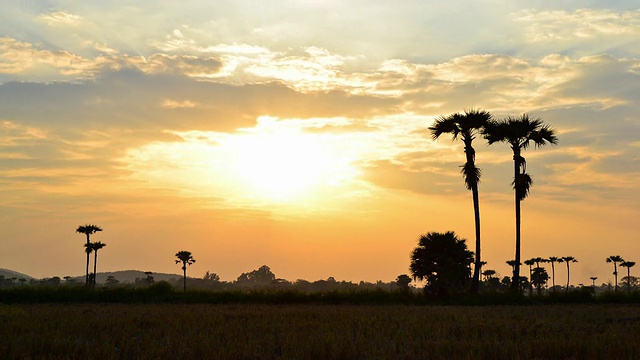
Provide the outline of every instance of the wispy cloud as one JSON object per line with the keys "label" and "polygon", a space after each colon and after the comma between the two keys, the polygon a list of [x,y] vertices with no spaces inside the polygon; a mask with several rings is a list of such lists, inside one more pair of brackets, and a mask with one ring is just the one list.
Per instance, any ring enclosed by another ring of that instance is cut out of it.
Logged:
{"label": "wispy cloud", "polygon": [[38,15],[35,19],[37,21],[46,23],[51,26],[77,26],[81,25],[82,20],[82,16],[72,14],[64,11],[56,11],[51,13]]}

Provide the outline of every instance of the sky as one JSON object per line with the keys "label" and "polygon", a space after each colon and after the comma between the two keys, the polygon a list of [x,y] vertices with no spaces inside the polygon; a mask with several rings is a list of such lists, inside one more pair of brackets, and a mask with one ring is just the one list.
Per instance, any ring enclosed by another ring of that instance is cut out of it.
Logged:
{"label": "sky", "polygon": [[[409,271],[410,255],[422,233],[454,231],[475,250],[472,200],[459,171],[464,159],[463,144],[445,136],[434,142],[428,130],[436,117],[475,108],[487,110],[497,119],[529,113],[557,131],[558,145],[527,149],[524,155],[534,183],[529,197],[522,204],[522,258],[574,256],[579,262],[571,265],[571,284],[613,281],[612,266],[604,258],[617,254],[630,261],[640,261],[640,102],[640,1],[554,1],[448,0],[391,2],[375,0],[80,2],[82,1],[0,1],[0,266],[36,277],[84,275],[84,236],[74,232],[79,225],[95,224],[104,228],[91,239],[108,244],[99,252],[98,271],[137,270],[180,273],[174,253],[189,250],[197,261],[187,272],[196,278],[213,271],[228,282],[265,264],[281,279],[390,281]],[[506,144],[489,145],[480,137],[474,141],[477,166],[481,168],[480,199],[483,260],[501,276],[511,275],[506,261],[515,258],[515,226],[511,151]],[[556,283],[566,282],[564,264],[556,267]]]}

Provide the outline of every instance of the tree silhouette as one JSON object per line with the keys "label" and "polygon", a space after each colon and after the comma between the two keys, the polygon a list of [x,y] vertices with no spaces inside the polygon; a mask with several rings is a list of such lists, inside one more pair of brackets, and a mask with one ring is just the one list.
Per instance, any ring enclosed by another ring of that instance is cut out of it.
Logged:
{"label": "tree silhouette", "polygon": [[454,232],[450,231],[445,233],[430,232],[420,237],[418,245],[414,250],[411,257],[410,271],[414,279],[427,280],[427,285],[424,290],[431,290],[438,296],[446,296],[452,292],[460,289],[466,284],[470,277],[470,265],[473,261],[473,252],[467,250],[466,240],[458,238]]}
{"label": "tree silhouette", "polygon": [[237,278],[236,282],[240,284],[252,286],[263,286],[272,284],[276,278],[275,274],[271,271],[270,267],[266,265],[262,265],[259,269],[252,271],[248,273],[243,273]]}
{"label": "tree silhouette", "polygon": [[[90,235],[103,230],[100,227],[92,224],[87,224],[83,225],[80,225],[76,230],[77,233],[82,233],[86,235],[86,246],[90,245]],[[90,252],[85,251],[86,253],[86,269],[85,286],[89,286],[90,282],[89,281],[89,272]]]}
{"label": "tree silhouette", "polygon": [[615,279],[615,292],[617,292],[618,288],[618,280],[617,263],[625,262],[624,261],[624,260],[621,256],[617,255],[613,255],[615,256],[609,256],[606,260],[607,263],[613,263],[614,265],[614,272],[613,272]]}
{"label": "tree silhouette", "polygon": [[529,266],[529,277],[531,280],[530,284],[529,285],[529,294],[532,295],[533,277],[533,265],[536,264],[536,259],[534,258],[526,260],[524,262],[525,265]]}
{"label": "tree silhouette", "polygon": [[472,145],[472,142],[492,117],[490,113],[486,111],[473,109],[467,110],[462,114],[456,113],[445,117],[441,116],[437,118],[433,126],[429,128],[434,140],[439,138],[442,134],[451,134],[454,140],[460,137],[464,144],[464,150],[466,158],[465,164],[461,166],[465,184],[468,190],[472,190],[472,195],[474,211],[475,229],[475,264],[473,276],[471,284],[471,292],[475,294],[478,292],[481,267],[481,243],[480,220],[478,185],[481,175],[481,170],[475,166],[475,150]]}
{"label": "tree silhouette", "polygon": [[515,191],[516,242],[515,247],[515,263],[512,281],[512,288],[514,291],[519,289],[518,281],[520,274],[521,224],[521,201],[525,199],[528,195],[532,182],[530,175],[526,173],[526,160],[522,155],[522,151],[527,149],[532,142],[535,147],[540,147],[548,143],[553,144],[557,144],[557,138],[553,129],[549,125],[544,125],[540,118],[531,119],[527,113],[519,117],[509,117],[503,120],[497,121],[489,121],[482,132],[490,145],[497,142],[504,142],[509,144],[513,152],[514,168],[514,178],[512,184]]}
{"label": "tree silhouette", "polygon": [[175,260],[176,264],[182,263],[182,269],[184,274],[183,289],[186,293],[187,268],[187,265],[191,266],[190,265],[196,262],[196,260],[192,257],[192,253],[188,251],[180,251],[174,255],[178,258]]}
{"label": "tree silhouette", "polygon": [[412,279],[406,274],[400,274],[396,279],[396,283],[402,292],[409,292],[410,290],[409,284],[411,283]]}
{"label": "tree silhouette", "polygon": [[99,250],[106,246],[106,244],[99,242],[95,242],[93,243],[89,243],[89,246],[94,253],[94,275],[92,283],[92,287],[95,288],[96,284],[97,274],[97,264],[98,250]]}
{"label": "tree silhouette", "polygon": [[597,277],[590,277],[590,278],[592,281],[593,287],[595,292],[595,282],[597,279]]}
{"label": "tree silhouette", "polygon": [[154,284],[155,281],[153,276],[153,272],[149,271],[147,271],[143,273],[147,276],[146,277],[144,280],[145,284],[150,285]]}
{"label": "tree silhouette", "polygon": [[[513,272],[513,268],[514,269],[516,265],[516,261],[514,260],[510,260],[506,261],[506,264],[509,265],[512,269]],[[522,265],[520,264],[519,264],[517,265]]]}
{"label": "tree silhouette", "polygon": [[121,282],[114,277],[115,276],[110,275],[106,277],[105,285],[108,287],[114,287],[118,285]]}
{"label": "tree silhouette", "polygon": [[[85,249],[85,252],[87,256],[88,259],[93,251],[93,249],[92,242],[91,244],[90,242],[83,245]],[[93,284],[94,274],[91,274],[87,273],[86,283],[85,286],[90,286]],[[87,263],[87,267],[89,265],[88,261]]]}
{"label": "tree silhouette", "polygon": [[620,265],[620,266],[628,268],[627,269],[628,274],[627,277],[627,286],[628,294],[630,294],[631,290],[631,283],[630,268],[634,266],[635,266],[636,263],[632,261],[622,261]]}
{"label": "tree silhouette", "polygon": [[565,291],[568,292],[570,281],[570,264],[578,262],[574,257],[570,256],[565,256],[567,257],[561,257],[558,262],[562,262],[566,263],[567,269],[567,285]]}
{"label": "tree silhouette", "polygon": [[555,269],[554,264],[557,262],[561,262],[559,258],[557,257],[549,257],[547,261],[551,263],[552,271],[552,289],[554,293],[555,291]]}
{"label": "tree silhouette", "polygon": [[487,281],[493,277],[496,273],[496,271],[491,269],[488,269],[482,272],[482,276],[484,277],[484,281]]}
{"label": "tree silhouette", "polygon": [[531,284],[535,286],[537,290],[537,294],[541,296],[542,288],[547,282],[549,278],[548,274],[544,268],[540,267],[536,267],[533,271],[531,277]]}
{"label": "tree silhouette", "polygon": [[221,281],[219,275],[215,273],[211,273],[208,271],[207,271],[202,279],[217,282]]}

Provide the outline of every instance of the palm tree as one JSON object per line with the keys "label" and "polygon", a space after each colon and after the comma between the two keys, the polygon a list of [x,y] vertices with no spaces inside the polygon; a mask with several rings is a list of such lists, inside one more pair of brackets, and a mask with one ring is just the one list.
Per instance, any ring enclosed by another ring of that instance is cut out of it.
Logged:
{"label": "palm tree", "polygon": [[186,291],[186,284],[187,274],[186,276],[187,265],[190,265],[196,262],[196,261],[192,256],[191,252],[187,251],[179,251],[175,256],[179,259],[175,260],[176,264],[181,263],[183,264],[182,269],[184,273],[184,291]]}
{"label": "palm tree", "polygon": [[630,268],[634,266],[635,266],[636,263],[631,261],[624,261],[619,265],[627,268],[628,275],[627,278],[627,288],[629,295],[631,291],[631,287]]}
{"label": "palm tree", "polygon": [[565,262],[567,266],[567,285],[565,290],[567,293],[569,288],[570,272],[570,263],[573,263],[578,262],[574,257],[570,256],[565,256],[567,257],[561,257],[558,262]]}
{"label": "palm tree", "polygon": [[[535,258],[533,258],[524,261],[524,264],[529,266],[529,279],[533,280],[532,279],[533,270],[532,266],[537,263]],[[532,293],[532,281],[530,281],[529,286],[529,294],[531,297]]]}
{"label": "palm tree", "polygon": [[593,287],[595,292],[595,282],[597,279],[597,277],[590,277],[590,278],[592,281]]}
{"label": "palm tree", "polygon": [[552,287],[554,293],[555,291],[555,268],[554,266],[555,262],[561,262],[559,258],[557,257],[550,257],[546,260],[551,263],[552,269]]}
{"label": "palm tree", "polygon": [[[87,224],[83,225],[80,225],[76,230],[77,233],[82,233],[86,235],[87,241],[85,247],[89,246],[90,242],[90,235],[102,230],[102,228],[92,224]],[[85,285],[89,287],[89,270],[90,252],[87,247],[85,251],[87,256],[86,259],[86,270]]]}
{"label": "palm tree", "polygon": [[509,117],[503,120],[497,121],[489,121],[482,132],[490,145],[497,142],[505,142],[509,144],[513,152],[514,166],[514,179],[512,183],[515,191],[516,240],[515,248],[515,263],[512,284],[512,290],[518,290],[519,286],[518,282],[520,267],[521,229],[521,214],[520,203],[528,196],[532,181],[531,177],[526,173],[526,160],[522,155],[522,151],[527,149],[532,142],[536,147],[540,147],[548,143],[556,145],[558,141],[554,130],[548,125],[544,125],[540,118],[531,119],[527,113],[519,117]]}
{"label": "palm tree", "polygon": [[539,266],[534,269],[532,274],[531,277],[531,281],[530,283],[534,285],[536,287],[538,296],[539,295],[541,295],[542,291],[542,287],[546,285],[547,282],[549,277],[545,269]]}
{"label": "palm tree", "polygon": [[617,274],[618,276],[617,267],[617,263],[622,262],[624,262],[624,260],[621,256],[617,255],[607,257],[606,262],[609,263],[613,263],[614,265],[614,272],[613,272],[615,279],[615,289],[616,293],[618,289],[618,279]]}
{"label": "palm tree", "polygon": [[438,139],[442,134],[451,134],[454,140],[460,137],[464,144],[464,150],[466,158],[466,163],[461,166],[464,180],[467,189],[472,191],[472,195],[474,211],[475,229],[475,261],[474,272],[471,284],[471,293],[475,294],[478,292],[481,269],[481,251],[480,218],[478,184],[480,182],[481,170],[475,166],[475,150],[472,145],[472,143],[476,136],[493,117],[488,111],[472,109],[466,110],[463,114],[457,113],[445,117],[441,116],[437,118],[433,126],[429,128],[434,140]]}
{"label": "palm tree", "polygon": [[92,287],[96,288],[95,287],[96,285],[97,273],[97,264],[98,250],[99,250],[107,245],[106,244],[99,242],[93,242],[95,243],[90,243],[90,245],[94,252],[94,275]]}
{"label": "palm tree", "polygon": [[[91,253],[93,252],[93,250],[92,243],[87,243],[83,245],[85,248],[85,253],[87,254],[87,258],[89,258]],[[92,275],[87,272],[86,283],[85,286],[90,286],[93,282],[93,277],[91,277],[95,275]],[[88,261],[87,263],[87,270],[88,272]]]}
{"label": "palm tree", "polygon": [[482,276],[484,277],[484,281],[487,281],[493,277],[496,273],[496,271],[491,269],[488,269],[482,272]]}

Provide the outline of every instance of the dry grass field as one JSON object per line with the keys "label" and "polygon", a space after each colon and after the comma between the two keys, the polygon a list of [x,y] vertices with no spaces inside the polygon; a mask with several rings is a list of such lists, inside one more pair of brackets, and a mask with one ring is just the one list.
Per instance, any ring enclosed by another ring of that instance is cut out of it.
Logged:
{"label": "dry grass field", "polygon": [[0,358],[5,359],[342,359],[632,359],[640,357],[640,305],[573,305],[507,306],[383,306],[357,305],[273,305],[139,304],[20,304],[16,305],[0,305]]}

